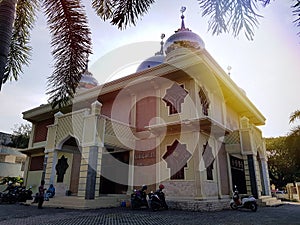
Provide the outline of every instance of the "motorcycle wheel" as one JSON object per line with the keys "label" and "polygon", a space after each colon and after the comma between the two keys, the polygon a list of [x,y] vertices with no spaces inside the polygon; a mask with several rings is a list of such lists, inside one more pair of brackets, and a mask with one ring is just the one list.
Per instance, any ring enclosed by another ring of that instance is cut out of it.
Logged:
{"label": "motorcycle wheel", "polygon": [[238,208],[236,204],[235,203],[231,203],[230,206],[233,210],[237,210]]}
{"label": "motorcycle wheel", "polygon": [[250,207],[251,211],[256,212],[257,210],[257,204],[255,203],[251,203]]}
{"label": "motorcycle wheel", "polygon": [[136,203],[133,201],[131,201],[131,209],[136,209],[137,207]]}
{"label": "motorcycle wheel", "polygon": [[153,212],[154,210],[154,212],[159,210],[160,206],[156,203],[155,202],[151,202],[151,208]]}
{"label": "motorcycle wheel", "polygon": [[17,199],[13,198],[14,199],[9,199],[9,204],[15,204],[17,201]]}

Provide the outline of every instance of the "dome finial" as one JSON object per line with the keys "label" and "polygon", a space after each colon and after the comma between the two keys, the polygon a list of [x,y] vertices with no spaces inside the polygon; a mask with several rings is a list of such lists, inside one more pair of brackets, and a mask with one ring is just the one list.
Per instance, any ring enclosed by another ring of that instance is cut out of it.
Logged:
{"label": "dome finial", "polygon": [[181,14],[182,12],[181,19],[182,19],[181,26],[181,30],[185,30],[186,28],[185,29],[184,18],[185,18],[183,14],[186,10],[186,7],[184,6],[182,6],[180,10]]}
{"label": "dome finial", "polygon": [[155,55],[164,55],[163,47],[164,43],[163,40],[165,36],[165,35],[163,32],[161,35],[161,40],[160,44],[161,46],[160,51],[155,53]]}
{"label": "dome finial", "polygon": [[161,46],[160,51],[156,52],[155,55],[147,59],[140,64],[137,69],[136,72],[138,72],[154,67],[159,65],[163,63],[165,58],[164,53],[164,43],[163,39],[165,38],[165,34],[163,32],[161,35],[161,40],[160,44]]}

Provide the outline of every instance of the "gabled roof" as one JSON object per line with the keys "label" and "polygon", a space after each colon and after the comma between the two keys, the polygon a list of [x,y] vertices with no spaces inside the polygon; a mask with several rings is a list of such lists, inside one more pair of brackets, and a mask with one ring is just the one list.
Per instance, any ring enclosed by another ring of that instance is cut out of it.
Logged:
{"label": "gabled roof", "polygon": [[[118,91],[128,85],[136,83],[137,78],[141,79],[149,77],[160,77],[167,76],[168,78],[172,78],[172,76],[178,76],[178,72],[183,71],[192,67],[205,75],[215,79],[219,82],[219,85],[222,90],[225,101],[226,99],[226,104],[233,108],[240,116],[245,116],[249,118],[250,122],[256,125],[265,125],[265,118],[261,113],[249,99],[243,91],[234,82],[206,50],[203,49],[198,51],[192,52],[189,50],[184,54],[169,61],[146,70],[134,73],[129,75],[106,83],[80,93],[74,98],[73,103],[83,102],[92,99],[96,99],[100,96]],[[50,104],[42,105],[36,108],[23,112],[23,118],[30,121],[35,117],[38,118],[38,116],[44,114],[49,116],[50,111],[52,115],[59,109],[52,109]]]}

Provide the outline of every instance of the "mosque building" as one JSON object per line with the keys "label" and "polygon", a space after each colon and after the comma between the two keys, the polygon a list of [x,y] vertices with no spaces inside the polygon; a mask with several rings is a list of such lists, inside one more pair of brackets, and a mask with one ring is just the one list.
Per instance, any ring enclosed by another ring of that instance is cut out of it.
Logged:
{"label": "mosque building", "polygon": [[269,178],[265,145],[261,130],[257,127],[265,124],[265,118],[248,98],[245,93],[218,64],[205,48],[204,42],[199,35],[186,28],[182,10],[181,27],[164,42],[164,33],[161,38],[161,49],[153,56],[142,62],[135,73],[100,85],[90,72],[85,71],[79,84],[77,94],[69,106],[62,108],[52,108],[50,104],[41,105],[23,113],[23,118],[32,123],[32,132],[28,149],[23,151],[27,156],[25,178],[26,185],[37,187],[41,179],[45,179],[47,185],[54,184],[57,196],[62,196],[66,193],[87,200],[101,199],[105,195],[120,195],[129,196],[133,189],[144,184],[148,185],[148,191],[156,190],[159,184],[164,184],[167,199],[175,201],[185,201],[228,200],[235,184],[242,194],[253,194],[256,198],[270,194]]}

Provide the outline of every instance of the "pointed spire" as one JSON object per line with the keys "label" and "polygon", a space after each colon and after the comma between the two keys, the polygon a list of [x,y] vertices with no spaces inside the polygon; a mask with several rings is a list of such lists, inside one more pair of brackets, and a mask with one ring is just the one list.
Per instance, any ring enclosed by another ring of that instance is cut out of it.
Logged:
{"label": "pointed spire", "polygon": [[163,32],[161,35],[161,40],[160,44],[161,46],[160,51],[155,53],[155,55],[164,55],[163,47],[164,43],[163,40],[165,36],[165,35]]}
{"label": "pointed spire", "polygon": [[181,21],[182,19],[181,23],[181,27],[176,31],[175,32],[175,33],[179,31],[191,31],[189,29],[185,27],[184,17],[185,19],[184,12],[186,11],[186,7],[182,6],[180,10],[181,14]]}
{"label": "pointed spire", "polygon": [[183,14],[186,10],[186,7],[182,6],[180,12],[182,13],[181,18],[182,19],[181,26],[181,30],[185,30],[186,28],[185,29],[184,18],[185,18]]}

